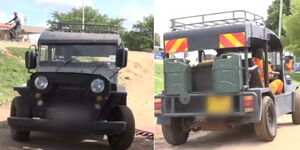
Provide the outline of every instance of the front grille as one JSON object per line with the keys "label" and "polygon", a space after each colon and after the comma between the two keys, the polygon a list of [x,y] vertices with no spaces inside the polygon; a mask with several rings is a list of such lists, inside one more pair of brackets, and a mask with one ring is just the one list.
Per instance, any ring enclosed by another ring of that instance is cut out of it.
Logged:
{"label": "front grille", "polygon": [[59,86],[58,84],[58,89],[65,90],[73,90],[78,91],[76,90],[82,91],[87,90],[87,89],[78,85],[64,84],[60,84]]}
{"label": "front grille", "polygon": [[93,105],[96,99],[95,95],[89,94],[89,91],[83,87],[72,85],[60,85],[58,86],[54,86],[49,92],[45,94],[44,99],[45,103],[48,107],[65,106],[74,106],[72,107],[80,106],[86,108],[92,107],[90,106]]}

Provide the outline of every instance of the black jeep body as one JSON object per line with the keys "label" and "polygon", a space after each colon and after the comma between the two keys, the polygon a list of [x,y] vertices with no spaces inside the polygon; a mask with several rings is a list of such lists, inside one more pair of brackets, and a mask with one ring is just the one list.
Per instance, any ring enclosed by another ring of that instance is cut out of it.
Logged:
{"label": "black jeep body", "polygon": [[25,87],[16,87],[13,89],[21,95],[15,98],[12,104],[11,115],[8,119],[9,124],[13,130],[12,135],[14,139],[21,141],[27,141],[30,131],[53,132],[63,134],[102,135],[107,135],[111,146],[116,149],[124,149],[130,146],[134,137],[134,119],[130,110],[126,105],[126,99],[127,93],[124,87],[117,85],[118,72],[121,68],[126,67],[127,57],[127,50],[124,48],[119,34],[110,31],[97,33],[89,31],[75,32],[69,29],[60,28],[61,30],[44,32],[40,37],[35,52],[31,51],[26,52],[26,66],[28,70],[36,68],[36,72],[32,73]]}

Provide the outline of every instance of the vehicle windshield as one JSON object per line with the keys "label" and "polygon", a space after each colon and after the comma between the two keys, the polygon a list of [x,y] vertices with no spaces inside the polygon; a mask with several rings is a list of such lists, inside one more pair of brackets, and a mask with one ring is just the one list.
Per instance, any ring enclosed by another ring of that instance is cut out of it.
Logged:
{"label": "vehicle windshield", "polygon": [[115,65],[117,45],[110,44],[102,45],[98,44],[96,45],[94,44],[90,45],[84,44],[86,45],[80,44],[58,44],[54,45],[43,45],[40,47],[39,54],[39,66],[47,66],[47,67],[51,66],[60,68],[65,67],[93,67],[108,68],[112,69],[117,67]]}

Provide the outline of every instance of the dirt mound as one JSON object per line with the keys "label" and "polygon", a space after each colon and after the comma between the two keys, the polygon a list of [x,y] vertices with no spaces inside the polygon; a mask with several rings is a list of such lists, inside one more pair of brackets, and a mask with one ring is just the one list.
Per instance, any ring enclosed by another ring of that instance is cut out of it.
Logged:
{"label": "dirt mound", "polygon": [[12,42],[4,41],[0,41],[0,47],[16,47],[29,48],[31,44],[32,46],[33,44],[32,43],[22,42]]}
{"label": "dirt mound", "polygon": [[0,41],[0,51],[4,53],[10,57],[18,58],[19,60],[20,61],[24,63],[26,61],[22,58],[20,58],[17,56],[11,51],[6,48],[9,47],[13,47],[24,48],[28,48],[29,50],[30,45],[32,45],[31,43],[19,42],[12,42],[4,41]]}
{"label": "dirt mound", "polygon": [[141,52],[134,52],[130,51],[128,58],[128,63],[127,67],[122,70],[119,78],[119,82],[126,87],[128,94],[128,105],[133,111],[135,117],[136,123],[136,127],[140,129],[148,130],[153,131],[154,117],[153,99],[154,89],[154,77],[153,79],[154,74],[153,69],[154,71],[153,60],[153,54],[149,53]]}

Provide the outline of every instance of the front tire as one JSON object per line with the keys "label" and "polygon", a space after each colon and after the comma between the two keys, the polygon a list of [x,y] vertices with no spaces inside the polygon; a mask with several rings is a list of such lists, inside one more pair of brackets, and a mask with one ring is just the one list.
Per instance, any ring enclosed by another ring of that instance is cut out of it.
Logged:
{"label": "front tire", "polygon": [[[11,109],[10,116],[13,117],[30,118],[31,118],[31,114],[28,107],[27,106],[24,101],[21,97],[15,97],[12,102],[11,105]],[[11,135],[14,140],[19,141],[20,141],[24,142],[29,140],[30,132],[31,131],[23,131],[17,130],[11,127]]]}
{"label": "front tire", "polygon": [[124,132],[118,135],[108,135],[108,141],[111,147],[116,150],[124,150],[130,147],[133,142],[134,138],[135,130],[135,122],[133,114],[131,110],[126,106],[117,106],[115,110],[113,112],[109,120],[112,121],[125,121],[126,123],[126,127]]}
{"label": "front tire", "polygon": [[168,143],[174,145],[178,145],[186,143],[187,139],[189,135],[189,132],[183,130],[182,126],[179,124],[170,123],[172,124],[170,125],[162,125],[162,132],[165,139]]}
{"label": "front tire", "polygon": [[300,124],[300,89],[297,89],[296,92],[295,106],[295,110],[296,111],[292,112],[292,120],[294,124]]}
{"label": "front tire", "polygon": [[273,101],[269,96],[264,96],[262,100],[262,112],[261,121],[257,123],[254,124],[254,127],[257,138],[264,141],[273,141],[276,136],[277,132],[277,119],[274,102]]}

